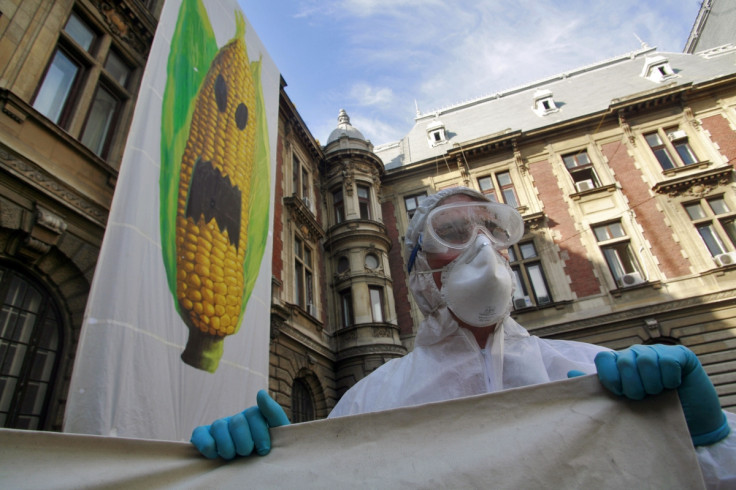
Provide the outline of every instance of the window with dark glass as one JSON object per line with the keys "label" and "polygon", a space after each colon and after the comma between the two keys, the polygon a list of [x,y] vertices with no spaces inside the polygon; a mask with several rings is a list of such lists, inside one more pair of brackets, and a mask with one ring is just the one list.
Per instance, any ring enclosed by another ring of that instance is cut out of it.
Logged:
{"label": "window with dark glass", "polygon": [[368,220],[371,219],[371,208],[370,191],[369,187],[357,185],[357,190],[358,200],[359,206],[360,218]]}
{"label": "window with dark glass", "polygon": [[592,227],[594,233],[609,269],[618,287],[629,287],[646,281],[635,255],[632,251],[629,238],[626,234],[620,222],[616,221]]}
{"label": "window with dark glass", "polygon": [[297,423],[311,421],[315,419],[315,413],[314,402],[310,387],[302,378],[296,378],[292,387],[292,394],[291,398],[292,404],[292,416],[291,423]]}
{"label": "window with dark glass", "polygon": [[0,427],[23,429],[43,429],[46,422],[51,395],[62,343],[62,322],[59,309],[47,291],[34,280],[17,270],[8,268],[0,264],[0,299],[2,306],[0,312]]}
{"label": "window with dark glass", "polygon": [[295,303],[306,309],[314,308],[312,262],[312,250],[300,239],[295,236],[294,245],[295,291]]}
{"label": "window with dark glass", "polygon": [[384,322],[384,309],[383,288],[376,286],[369,286],[369,295],[371,308],[372,320],[374,322]]}
{"label": "window with dark glass", "polygon": [[715,196],[684,204],[685,209],[709,252],[714,258],[736,250],[736,214],[730,208],[723,196]]}
{"label": "window with dark glass", "polygon": [[339,258],[337,268],[337,272],[341,274],[344,273],[348,271],[350,267],[348,258],[343,256]]}
{"label": "window with dark glass", "polygon": [[345,219],[345,214],[343,194],[342,188],[338,190],[333,192],[333,203],[336,223],[342,223]]}
{"label": "window with dark glass", "polygon": [[98,36],[95,30],[79,16],[73,12],[67,21],[60,37],[60,41],[53,55],[34,99],[33,107],[55,123],[66,128],[70,119],[71,106],[75,103],[81,83],[80,79],[87,67],[81,60],[90,58],[81,54],[86,52],[92,54],[92,50],[96,47]]}
{"label": "window with dark glass", "polygon": [[513,182],[509,171],[497,172],[492,176],[478,177],[478,184],[481,192],[492,201],[499,202],[498,196],[501,196],[501,201],[511,206],[515,207],[519,206]]}
{"label": "window with dark glass", "polygon": [[292,160],[292,191],[294,195],[299,198],[311,209],[310,177],[309,171],[296,155],[293,155]]}
{"label": "window with dark glass", "polygon": [[81,142],[98,155],[103,155],[105,151],[105,146],[108,141],[108,137],[111,133],[120,107],[120,100],[109,90],[105,86],[101,85],[97,89],[95,95],[81,139]]}
{"label": "window with dark glass", "polygon": [[354,318],[352,300],[352,294],[350,288],[348,288],[339,292],[341,313],[341,323],[343,327],[351,327],[354,323]]}
{"label": "window with dark glass", "polygon": [[[73,11],[66,23],[32,103],[33,107],[64,129],[70,129],[73,119],[85,118],[78,139],[100,157],[106,158],[112,143],[112,138],[124,105],[131,98],[127,89],[133,70],[111,43],[102,39],[110,36],[99,32],[80,15]],[[81,94],[91,93],[89,97]],[[98,59],[105,59],[101,64]]]}
{"label": "window with dark glass", "polygon": [[539,306],[551,303],[552,299],[539,255],[533,241],[516,244],[508,248],[509,261],[513,272],[516,285],[513,300],[514,309],[520,309],[533,306]]}
{"label": "window with dark glass", "polygon": [[588,156],[587,151],[583,150],[577,152],[565,155],[562,157],[566,167],[573,181],[576,191],[579,192],[599,187],[599,182],[591,161]]}
{"label": "window with dark glass", "polygon": [[646,141],[663,170],[668,170],[673,168],[686,166],[698,163],[698,160],[690,146],[687,134],[684,130],[673,127],[674,128],[661,129],[644,135]]}
{"label": "window with dark glass", "polygon": [[405,206],[407,213],[408,218],[411,219],[413,216],[416,210],[427,196],[426,192],[420,194],[416,194],[404,197]]}

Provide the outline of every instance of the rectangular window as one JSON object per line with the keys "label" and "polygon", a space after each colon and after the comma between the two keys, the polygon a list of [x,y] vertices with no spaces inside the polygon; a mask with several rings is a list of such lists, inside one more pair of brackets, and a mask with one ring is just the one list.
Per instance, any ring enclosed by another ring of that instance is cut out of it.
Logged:
{"label": "rectangular window", "polygon": [[384,322],[384,309],[383,292],[383,288],[374,286],[369,286],[369,293],[371,306],[372,320],[374,322]]}
{"label": "rectangular window", "polygon": [[340,297],[342,327],[351,327],[354,323],[354,319],[352,301],[352,296],[350,288],[340,291],[339,295]]}
{"label": "rectangular window", "polygon": [[509,259],[516,283],[516,288],[513,299],[513,305],[516,310],[534,306],[539,306],[552,303],[551,297],[540,259],[533,241],[529,241],[513,245],[508,249]]}
{"label": "rectangular window", "polygon": [[294,242],[294,260],[295,282],[295,303],[307,310],[314,307],[313,286],[312,250],[305,244],[299,238],[295,237]]}
{"label": "rectangular window", "polygon": [[722,195],[684,204],[685,209],[709,252],[714,257],[736,249],[736,213],[732,212]]}
{"label": "rectangular window", "polygon": [[417,194],[405,197],[404,200],[408,218],[411,220],[416,210],[427,196],[426,191],[425,193]]}
{"label": "rectangular window", "polygon": [[120,100],[103,86],[98,86],[81,139],[81,142],[89,148],[95,153],[100,156],[106,153],[106,147],[120,108]]}
{"label": "rectangular window", "polygon": [[662,129],[643,135],[654,155],[664,171],[678,167],[682,167],[698,163],[698,160],[689,144],[687,133],[683,130],[674,127],[670,128]]}
{"label": "rectangular window", "polygon": [[344,206],[343,193],[342,188],[338,190],[333,192],[333,203],[335,215],[335,223],[342,223],[345,219],[345,213]]}
{"label": "rectangular window", "polygon": [[371,220],[371,209],[370,190],[368,187],[357,185],[357,192],[359,205],[360,219]]}
{"label": "rectangular window", "polygon": [[296,155],[293,155],[292,160],[292,194],[299,198],[311,209],[311,204],[310,199],[311,195],[309,182],[310,182],[308,169],[306,167],[299,159]]}
{"label": "rectangular window", "polygon": [[518,201],[513,182],[509,171],[499,172],[492,176],[478,177],[478,184],[481,192],[493,202],[499,202],[498,196],[501,196],[501,201],[513,207],[519,207]]}
{"label": "rectangular window", "polygon": [[623,228],[620,222],[613,222],[592,227],[608,267],[618,287],[628,287],[645,282],[646,280],[642,273],[636,258],[631,249],[630,241]]}
{"label": "rectangular window", "polygon": [[580,192],[598,187],[600,184],[592,164],[588,156],[587,151],[582,150],[580,151],[562,156],[563,160],[575,186],[576,192]]}
{"label": "rectangular window", "polygon": [[486,176],[478,179],[479,188],[483,194],[493,202],[498,202],[496,195],[496,191],[492,180],[490,176]]}
{"label": "rectangular window", "polygon": [[73,135],[100,157],[107,158],[122,110],[130,98],[126,88],[132,77],[133,69],[114,48],[109,40],[110,35],[98,32],[92,24],[73,11],[59,36],[57,45],[35,94],[32,104],[34,108],[56,124],[67,130],[75,125],[73,121],[82,119],[81,132]]}
{"label": "rectangular window", "polygon": [[65,127],[62,115],[66,114],[72,98],[73,90],[83,67],[69,55],[59,48],[57,48],[49,66],[33,103],[33,107],[49,119],[60,126]]}

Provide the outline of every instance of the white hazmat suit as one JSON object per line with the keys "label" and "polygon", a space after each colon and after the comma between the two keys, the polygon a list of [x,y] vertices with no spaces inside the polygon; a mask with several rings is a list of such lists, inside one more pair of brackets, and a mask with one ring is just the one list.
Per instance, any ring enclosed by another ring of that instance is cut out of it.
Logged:
{"label": "white hazmat suit", "polygon": [[[413,351],[403,357],[386,363],[347,391],[329,416],[334,417],[376,411],[440,401],[565,379],[570,369],[595,374],[594,356],[607,348],[579,342],[544,339],[531,335],[509,316],[511,297],[504,317],[482,349],[469,330],[460,327],[448,308],[432,276],[425,254],[415,249],[429,212],[449,196],[461,193],[478,200],[487,200],[482,194],[463,188],[451,188],[427,197],[416,211],[405,236],[407,257],[416,253],[409,279],[410,289],[424,318],[418,329]],[[714,444],[696,448],[707,485],[713,488],[736,488],[736,415],[726,413],[732,431],[726,439]]]}

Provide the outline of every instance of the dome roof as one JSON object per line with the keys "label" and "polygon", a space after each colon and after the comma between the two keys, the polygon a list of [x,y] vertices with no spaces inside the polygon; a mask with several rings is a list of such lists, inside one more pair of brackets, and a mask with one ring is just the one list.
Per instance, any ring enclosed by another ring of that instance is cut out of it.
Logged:
{"label": "dome roof", "polygon": [[332,144],[346,137],[348,138],[348,146],[367,150],[370,144],[359,130],[353,127],[350,123],[350,119],[345,110],[341,108],[338,118],[338,123],[337,128],[332,131],[329,136],[326,145],[327,147],[334,146]]}

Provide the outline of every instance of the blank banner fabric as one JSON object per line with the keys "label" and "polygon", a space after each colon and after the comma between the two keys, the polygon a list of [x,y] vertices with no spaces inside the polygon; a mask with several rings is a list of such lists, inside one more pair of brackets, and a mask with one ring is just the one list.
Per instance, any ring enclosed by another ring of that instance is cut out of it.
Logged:
{"label": "blank banner fabric", "polygon": [[0,431],[0,479],[7,488],[147,487],[188,488],[589,488],[601,489],[640,488],[703,488],[700,470],[675,392],[635,403],[607,394],[594,376],[423,406],[287,426],[272,430],[274,450],[266,457],[240,458],[230,462],[204,460],[190,444],[182,443],[7,430]]}

